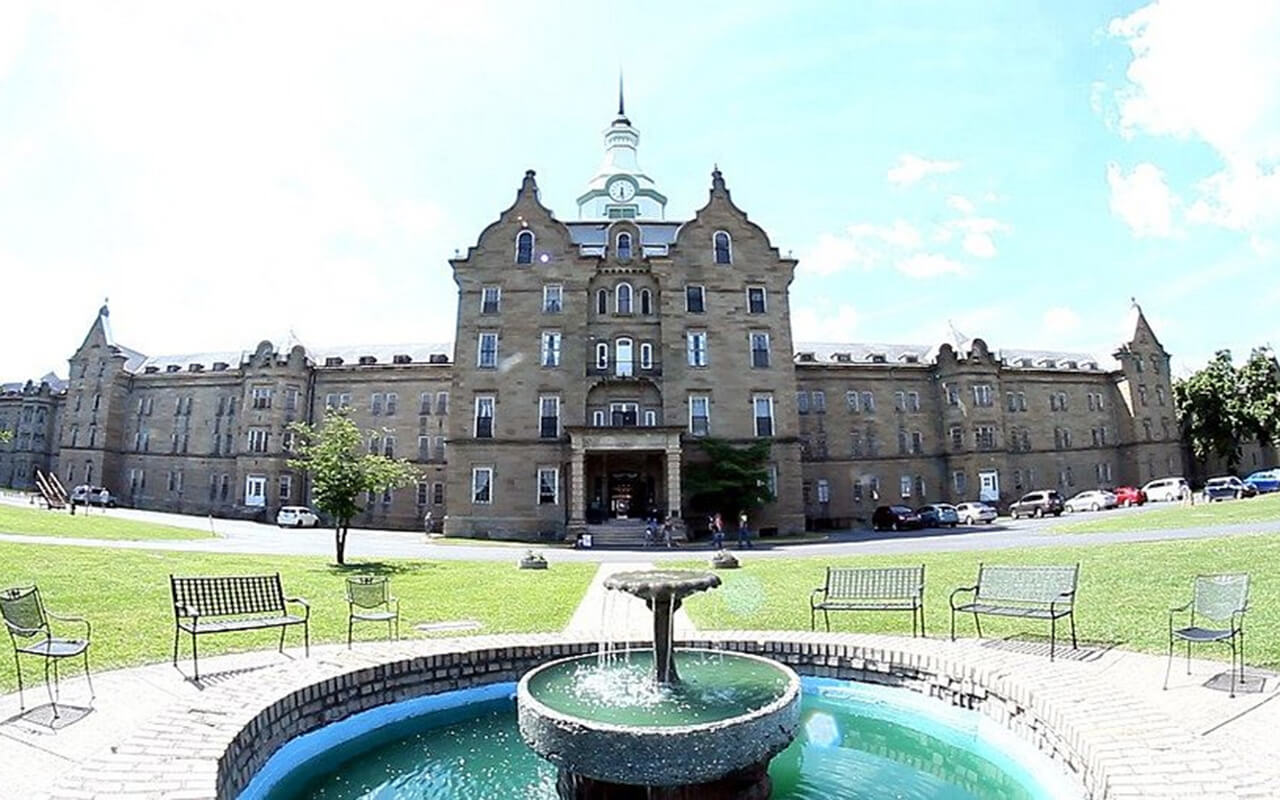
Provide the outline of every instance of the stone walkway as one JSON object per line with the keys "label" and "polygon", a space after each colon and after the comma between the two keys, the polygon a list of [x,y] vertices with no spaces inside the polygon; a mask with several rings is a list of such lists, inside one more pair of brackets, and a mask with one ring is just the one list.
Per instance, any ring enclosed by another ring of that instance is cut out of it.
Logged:
{"label": "stone walkway", "polygon": [[[1000,681],[1030,680],[1064,712],[1083,718],[1117,745],[1100,747],[1105,756],[1133,767],[1129,786],[1123,774],[1111,776],[1112,796],[1166,798],[1280,798],[1280,684],[1275,675],[1250,671],[1245,688],[1234,700],[1227,697],[1222,662],[1193,661],[1190,677],[1177,661],[1168,692],[1160,689],[1166,661],[1161,657],[1087,646],[1051,665],[1045,656],[1046,644],[1037,640],[914,640],[895,637],[761,632],[735,636],[795,639],[800,650],[831,641],[894,649],[906,658],[976,665]],[[207,798],[208,773],[194,770],[190,783],[138,784],[135,767],[111,767],[127,754],[160,762],[174,755],[172,736],[192,743],[191,756],[202,756],[197,742],[173,726],[213,724],[231,697],[237,710],[256,688],[305,683],[396,655],[548,640],[596,642],[590,618],[583,618],[587,635],[487,637],[364,644],[350,651],[340,646],[315,647],[309,660],[298,651],[266,651],[202,659],[205,683],[196,687],[168,663],[98,674],[94,681],[99,693],[89,713],[71,707],[84,705],[85,683],[73,674],[64,681],[65,718],[52,728],[48,705],[40,705],[19,716],[16,695],[0,696],[0,794],[7,798],[136,797]],[[1152,775],[1152,764],[1169,759],[1171,749],[1197,761],[1180,770]],[[1236,787],[1185,783],[1216,774]],[[44,703],[42,686],[28,693],[28,703]],[[694,640],[734,637],[727,634],[693,634]],[[1199,742],[1194,754],[1182,742]],[[135,795],[121,790],[126,784],[138,789]],[[66,776],[80,772],[79,783]]]}
{"label": "stone walkway", "polygon": [[[653,640],[652,614],[642,599],[631,595],[606,589],[603,582],[612,574],[627,571],[653,569],[654,564],[646,562],[607,562],[601,564],[565,630],[567,635],[594,641]],[[682,607],[675,613],[674,626],[676,638],[688,638],[697,630]]]}

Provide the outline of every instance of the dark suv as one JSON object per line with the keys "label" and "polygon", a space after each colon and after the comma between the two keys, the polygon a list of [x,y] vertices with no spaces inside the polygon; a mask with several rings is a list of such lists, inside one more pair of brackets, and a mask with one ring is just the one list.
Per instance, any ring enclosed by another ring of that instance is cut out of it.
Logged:
{"label": "dark suv", "polygon": [[1010,506],[1010,514],[1015,520],[1025,516],[1039,518],[1046,515],[1061,516],[1064,509],[1064,502],[1060,494],[1054,490],[1040,490],[1025,494],[1021,499]]}
{"label": "dark suv", "polygon": [[887,506],[876,507],[872,516],[872,526],[875,531],[890,530],[895,531],[922,528],[921,519],[917,512],[906,506],[899,505]]}

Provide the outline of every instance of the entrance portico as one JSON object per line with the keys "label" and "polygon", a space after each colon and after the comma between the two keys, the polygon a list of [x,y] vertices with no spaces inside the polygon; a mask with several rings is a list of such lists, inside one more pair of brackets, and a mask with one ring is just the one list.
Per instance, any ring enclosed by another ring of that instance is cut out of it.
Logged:
{"label": "entrance portico", "polygon": [[644,517],[651,508],[666,509],[667,513],[679,517],[681,512],[681,437],[684,427],[676,426],[622,428],[566,427],[570,440],[569,497],[569,532],[582,532],[586,527],[590,508],[592,521],[600,521],[595,517],[627,516]]}

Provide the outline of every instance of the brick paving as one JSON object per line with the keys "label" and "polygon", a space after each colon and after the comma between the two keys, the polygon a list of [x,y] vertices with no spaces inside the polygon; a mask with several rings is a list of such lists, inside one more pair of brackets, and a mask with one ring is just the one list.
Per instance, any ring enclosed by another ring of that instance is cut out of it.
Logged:
{"label": "brick paving", "polygon": [[[897,683],[951,702],[978,707],[1078,775],[1090,798],[1280,798],[1280,684],[1275,675],[1251,671],[1244,691],[1231,700],[1217,682],[1224,664],[1194,660],[1190,677],[1177,661],[1168,692],[1162,690],[1164,658],[1105,648],[1086,649],[1050,664],[1039,640],[946,640],[821,633],[720,632],[692,634],[694,642],[774,655],[805,673]],[[361,645],[353,650],[332,646],[314,648],[311,658],[267,651],[206,659],[204,686],[194,686],[168,663],[102,674],[94,680],[99,692],[92,712],[52,730],[47,725],[47,707],[18,718],[16,695],[0,696],[0,794],[26,798],[216,798],[219,776],[250,772],[255,755],[242,745],[246,740],[268,747],[300,730],[386,700],[414,696],[427,684],[436,689],[512,678],[529,662],[556,653],[584,652],[596,644],[568,634],[475,637]],[[64,702],[82,706],[84,682],[70,675],[64,684]],[[27,701],[43,701],[38,687]],[[241,730],[256,724],[251,740]]]}

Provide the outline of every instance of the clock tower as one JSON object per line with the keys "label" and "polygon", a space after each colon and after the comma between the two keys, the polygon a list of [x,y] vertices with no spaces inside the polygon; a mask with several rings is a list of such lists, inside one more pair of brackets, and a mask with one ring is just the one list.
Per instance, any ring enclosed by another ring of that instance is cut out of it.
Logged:
{"label": "clock tower", "polygon": [[625,112],[622,82],[620,77],[617,115],[604,133],[605,155],[586,191],[577,199],[580,220],[598,219],[605,220],[622,219],[665,220],[666,197],[657,191],[655,182],[638,166],[637,155],[639,133],[631,124]]}

